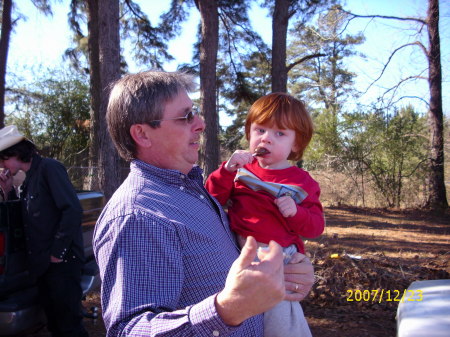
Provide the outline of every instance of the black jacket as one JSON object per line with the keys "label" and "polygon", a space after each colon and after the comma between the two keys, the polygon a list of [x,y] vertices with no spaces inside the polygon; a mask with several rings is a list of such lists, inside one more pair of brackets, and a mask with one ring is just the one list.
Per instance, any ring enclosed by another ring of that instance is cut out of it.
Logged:
{"label": "black jacket", "polygon": [[75,259],[84,260],[84,251],[81,225],[82,217],[82,209],[78,198],[64,166],[54,159],[44,158],[36,154],[32,157],[32,163],[21,189],[20,197],[23,202],[23,219],[27,242],[28,258],[30,265],[30,271],[38,276],[45,272],[49,265],[51,255],[64,260]]}

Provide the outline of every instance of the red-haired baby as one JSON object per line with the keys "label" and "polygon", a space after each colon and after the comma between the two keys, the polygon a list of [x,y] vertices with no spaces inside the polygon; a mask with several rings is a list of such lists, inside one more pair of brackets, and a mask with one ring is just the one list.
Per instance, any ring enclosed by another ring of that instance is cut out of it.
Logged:
{"label": "red-haired baby", "polygon": [[[300,160],[312,137],[313,131],[313,124],[303,102],[285,93],[272,93],[260,98],[251,106],[246,120],[245,129],[246,138],[249,142],[249,150],[236,150],[231,157],[209,176],[206,182],[206,189],[223,205],[230,201],[228,211],[231,229],[237,234],[238,241],[242,248],[247,236],[253,236],[261,247],[266,247],[272,239],[283,247],[287,264],[294,251],[305,253],[303,238],[315,238],[322,234],[325,224],[323,209],[319,200],[320,192],[319,184],[304,170],[290,163]],[[300,336],[312,336],[299,302],[283,301],[264,315],[265,336],[275,337]],[[286,281],[288,289],[290,283]]]}

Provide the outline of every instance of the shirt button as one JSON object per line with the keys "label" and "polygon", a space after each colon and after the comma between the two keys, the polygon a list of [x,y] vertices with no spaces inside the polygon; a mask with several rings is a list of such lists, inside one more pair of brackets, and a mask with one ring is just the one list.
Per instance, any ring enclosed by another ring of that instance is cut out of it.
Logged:
{"label": "shirt button", "polygon": [[184,190],[184,186],[180,186],[180,190]]}
{"label": "shirt button", "polygon": [[185,179],[185,175],[181,174],[180,177],[181,179]]}
{"label": "shirt button", "polygon": [[212,336],[219,336],[220,335],[219,331],[215,330],[214,330],[212,334],[214,335]]}
{"label": "shirt button", "polygon": [[204,196],[202,195],[200,195],[200,199],[204,199]]}

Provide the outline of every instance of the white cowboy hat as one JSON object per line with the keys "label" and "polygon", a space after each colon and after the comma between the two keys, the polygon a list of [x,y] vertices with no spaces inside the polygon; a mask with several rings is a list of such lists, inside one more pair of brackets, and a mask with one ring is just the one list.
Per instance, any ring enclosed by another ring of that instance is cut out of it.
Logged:
{"label": "white cowboy hat", "polygon": [[2,151],[16,144],[25,139],[26,139],[25,136],[20,133],[15,125],[10,125],[0,129],[0,151]]}

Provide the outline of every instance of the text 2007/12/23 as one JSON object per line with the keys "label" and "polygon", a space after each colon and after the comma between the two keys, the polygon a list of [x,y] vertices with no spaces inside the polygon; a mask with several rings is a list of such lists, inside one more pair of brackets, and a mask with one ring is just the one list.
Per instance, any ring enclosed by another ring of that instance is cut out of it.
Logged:
{"label": "text 2007/12/23", "polygon": [[346,298],[347,302],[362,302],[360,301],[369,302],[376,302],[380,303],[384,301],[389,302],[393,302],[422,301],[423,299],[423,294],[422,290],[390,290],[380,289],[372,290],[348,289],[346,292]]}

